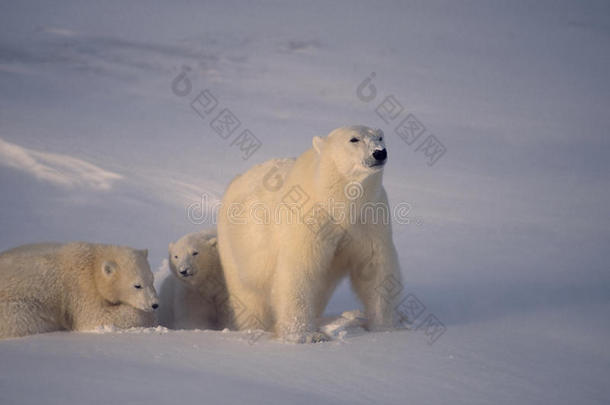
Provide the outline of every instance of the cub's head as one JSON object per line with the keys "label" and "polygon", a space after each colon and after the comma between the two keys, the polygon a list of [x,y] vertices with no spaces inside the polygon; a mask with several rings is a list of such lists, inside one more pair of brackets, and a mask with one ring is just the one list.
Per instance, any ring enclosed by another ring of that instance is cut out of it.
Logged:
{"label": "cub's head", "polygon": [[364,126],[351,126],[339,128],[331,132],[327,137],[323,138],[318,136],[314,137],[312,143],[314,149],[321,159],[329,159],[333,161],[336,167],[341,174],[348,178],[358,177],[382,170],[387,160],[387,153],[383,137],[383,132],[379,129],[374,129]]}
{"label": "cub's head", "polygon": [[217,247],[216,231],[205,231],[188,234],[184,236],[174,243],[169,243],[169,264],[173,275],[185,283],[191,285],[197,285],[209,275],[220,267],[220,260]]}
{"label": "cub's head", "polygon": [[147,250],[137,250],[125,247],[110,246],[105,248],[96,279],[98,290],[106,300],[114,304],[123,303],[144,311],[152,311],[158,308],[159,304],[158,297],[153,285],[154,278],[147,260]]}

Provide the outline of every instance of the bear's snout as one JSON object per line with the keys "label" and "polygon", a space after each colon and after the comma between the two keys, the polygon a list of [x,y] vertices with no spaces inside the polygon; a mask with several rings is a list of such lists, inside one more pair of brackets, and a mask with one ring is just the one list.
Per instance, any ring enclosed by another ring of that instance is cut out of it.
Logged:
{"label": "bear's snout", "polygon": [[374,151],[373,154],[374,159],[378,161],[383,161],[387,159],[387,151],[384,147],[384,149]]}

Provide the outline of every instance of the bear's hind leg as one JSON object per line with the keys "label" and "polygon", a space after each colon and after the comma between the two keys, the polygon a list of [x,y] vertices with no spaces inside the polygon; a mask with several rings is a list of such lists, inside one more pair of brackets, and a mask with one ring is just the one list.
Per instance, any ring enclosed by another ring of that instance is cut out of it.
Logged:
{"label": "bear's hind leg", "polygon": [[13,300],[9,301],[4,301],[0,302],[0,338],[19,337],[34,334],[56,331],[61,329],[54,318],[45,311],[39,303],[22,300]]}

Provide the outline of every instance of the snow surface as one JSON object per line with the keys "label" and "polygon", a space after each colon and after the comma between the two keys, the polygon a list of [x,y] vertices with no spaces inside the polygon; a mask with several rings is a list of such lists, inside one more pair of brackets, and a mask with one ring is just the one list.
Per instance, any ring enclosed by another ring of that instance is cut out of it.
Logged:
{"label": "snow surface", "polygon": [[[201,207],[208,214],[233,176],[271,157],[296,156],[310,146],[312,135],[324,135],[340,125],[360,123],[384,129],[390,157],[384,180],[392,205],[409,203],[409,224],[393,224],[407,291],[426,307],[421,319],[434,315],[447,329],[432,345],[425,328],[383,333],[364,333],[355,314],[336,315],[360,307],[345,283],[336,292],[327,310],[335,342],[311,345],[284,345],[256,332],[174,331],[158,329],[96,333],[56,333],[0,342],[0,403],[226,403],[428,403],[433,404],[610,403],[610,350],[610,214],[610,114],[610,7],[607,2],[521,1],[308,2],[304,3],[264,2],[111,2],[1,2],[0,16],[0,250],[30,242],[82,240],[124,244],[150,249],[150,263],[162,281],[168,242],[186,233],[214,224],[210,217],[201,223]],[[189,104],[204,89],[210,90],[222,108],[229,108],[263,143],[247,161],[230,139],[221,139]],[[394,133],[395,125],[410,112],[448,149],[434,166]],[[390,94],[406,109],[396,121],[386,124],[374,110]],[[172,93],[172,81],[185,67],[190,68],[191,93],[183,97]],[[356,87],[374,71],[377,97],[368,103],[357,98]]]}

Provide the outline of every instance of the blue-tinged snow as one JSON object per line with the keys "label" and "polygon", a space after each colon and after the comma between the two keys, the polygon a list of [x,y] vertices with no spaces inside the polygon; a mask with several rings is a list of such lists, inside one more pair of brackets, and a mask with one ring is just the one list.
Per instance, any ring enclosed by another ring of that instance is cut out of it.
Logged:
{"label": "blue-tinged snow", "polygon": [[[407,288],[426,308],[420,319],[434,316],[447,330],[432,344],[424,329],[370,334],[350,324],[330,344],[284,345],[263,336],[232,332],[151,330],[97,334],[56,333],[0,342],[0,403],[191,403],[387,403],[476,404],[480,403],[601,404],[610,402],[610,250],[610,114],[610,7],[605,1],[457,2],[233,2],[18,2],[0,4],[0,250],[29,242],[82,240],[149,247],[151,266],[162,280],[168,243],[186,233],[214,224],[206,209],[215,206],[233,176],[269,158],[295,156],[311,146],[311,138],[350,123],[383,128],[389,153],[384,182],[392,204],[409,203],[409,224],[394,223],[394,235]],[[246,161],[237,145],[218,136],[209,124],[220,109],[228,108],[263,144]],[[340,285],[326,312],[332,316],[360,307],[346,285]],[[427,129],[411,146],[393,130],[410,113]],[[219,102],[211,117],[201,118],[190,104],[206,88]],[[447,150],[432,167],[418,146],[433,134]],[[375,111],[390,94],[404,108],[399,116],[387,124]],[[373,72],[376,97],[367,103],[357,96],[357,87]],[[172,92],[172,81],[187,67],[191,88],[183,97]]]}

